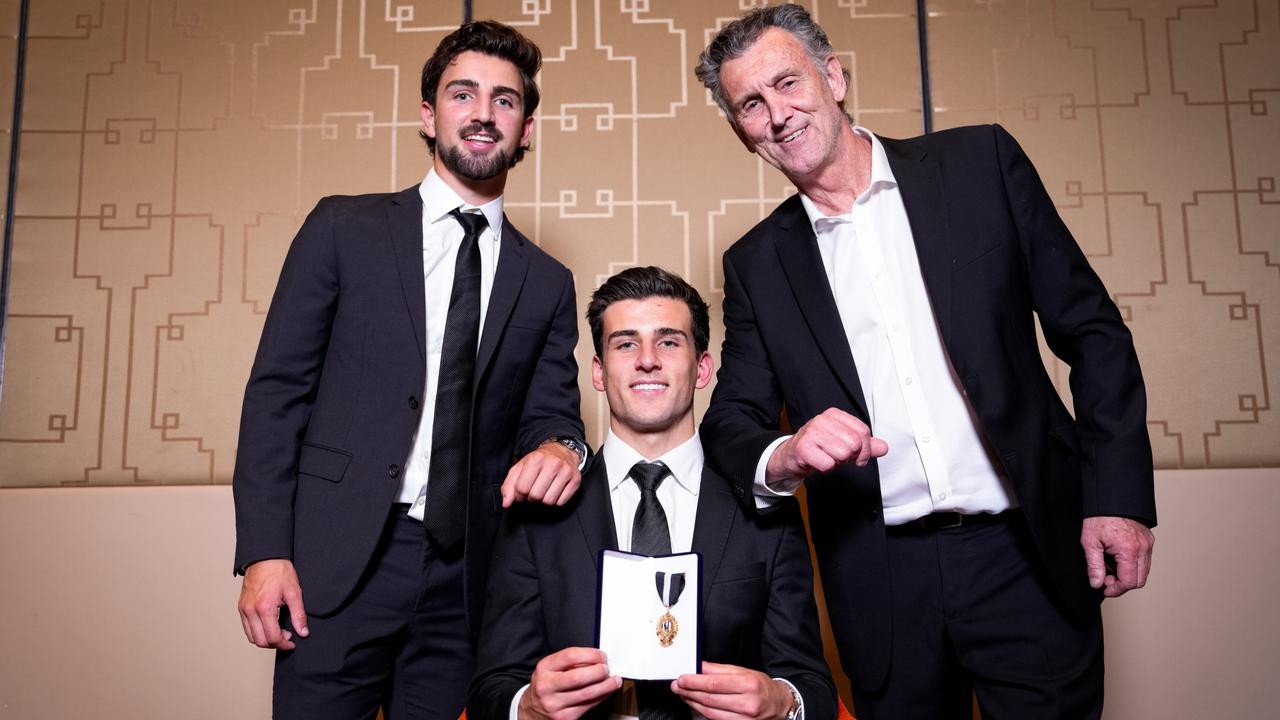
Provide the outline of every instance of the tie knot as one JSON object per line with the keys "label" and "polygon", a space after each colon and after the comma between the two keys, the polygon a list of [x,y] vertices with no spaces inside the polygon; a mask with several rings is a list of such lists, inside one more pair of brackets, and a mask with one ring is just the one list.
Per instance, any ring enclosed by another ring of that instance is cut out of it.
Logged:
{"label": "tie knot", "polygon": [[629,475],[636,484],[640,487],[642,494],[653,493],[670,472],[667,466],[660,462],[638,462],[632,468]]}
{"label": "tie knot", "polygon": [[448,213],[453,216],[463,228],[466,237],[478,238],[487,223],[485,216],[481,213],[462,212],[459,208],[455,208]]}

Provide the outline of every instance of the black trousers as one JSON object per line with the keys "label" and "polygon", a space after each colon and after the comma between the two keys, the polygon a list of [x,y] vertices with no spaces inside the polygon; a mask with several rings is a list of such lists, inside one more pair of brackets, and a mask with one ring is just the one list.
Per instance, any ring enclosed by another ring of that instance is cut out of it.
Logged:
{"label": "black trousers", "polygon": [[1081,719],[1101,717],[1103,698],[1103,641],[1100,611],[1081,621],[1068,619],[1059,608],[1021,512],[1013,511],[995,523],[908,534],[891,533],[887,539],[893,600],[892,651],[888,680],[878,692],[855,694],[855,707],[858,720],[970,720],[975,691],[983,720]]}
{"label": "black trousers", "polygon": [[296,650],[277,652],[272,709],[276,720],[374,719],[381,707],[387,720],[457,720],[465,704],[475,661],[467,633],[463,593],[463,562],[460,551],[457,558],[440,558],[428,542],[422,524],[404,515],[408,506],[399,505],[394,508],[370,566],[348,603],[331,617],[308,617],[310,638],[295,638]]}

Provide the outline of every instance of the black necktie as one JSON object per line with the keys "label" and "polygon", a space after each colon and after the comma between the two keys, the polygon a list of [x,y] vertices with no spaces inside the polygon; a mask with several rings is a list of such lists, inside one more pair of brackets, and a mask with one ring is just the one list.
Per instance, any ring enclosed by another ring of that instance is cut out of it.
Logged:
{"label": "black necktie", "polygon": [[470,431],[472,411],[472,386],[479,333],[481,266],[478,238],[486,224],[485,217],[478,213],[463,213],[456,209],[450,213],[464,228],[464,236],[457,253],[453,283],[444,332],[433,421],[432,446],[429,468],[424,526],[429,536],[442,551],[448,551],[462,539],[465,529],[467,483],[469,472]]}
{"label": "black necktie", "polygon": [[[653,556],[671,554],[670,532],[665,512],[656,494],[657,488],[670,471],[663,463],[638,462],[632,468],[628,476],[640,487],[641,497],[634,518],[632,532],[631,552]],[[670,689],[670,681],[636,681],[637,704],[641,720],[686,720],[691,717],[689,709]]]}
{"label": "black necktie", "polygon": [[634,516],[631,544],[631,553],[654,556],[671,554],[670,533],[665,512],[656,494],[657,488],[670,471],[661,461],[656,463],[638,462],[632,468],[628,476],[639,486],[641,497]]}

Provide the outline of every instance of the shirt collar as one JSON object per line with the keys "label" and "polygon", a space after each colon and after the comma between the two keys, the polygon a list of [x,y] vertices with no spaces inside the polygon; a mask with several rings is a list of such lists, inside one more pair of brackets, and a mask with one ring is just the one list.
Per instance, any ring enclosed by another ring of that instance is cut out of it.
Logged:
{"label": "shirt collar", "polygon": [[442,220],[454,209],[460,208],[464,211],[478,209],[484,216],[492,232],[492,237],[495,242],[500,241],[503,222],[504,196],[500,196],[484,205],[476,206],[467,203],[431,168],[418,188],[424,204],[424,216],[430,225]]}
{"label": "shirt collar", "polygon": [[[878,191],[896,187],[897,183],[880,140],[875,134],[860,126],[854,126],[853,131],[871,142],[871,179],[865,191],[855,199],[855,205],[865,203]],[[851,221],[852,207],[848,213],[836,216],[825,216],[812,200],[800,192],[801,202],[816,235],[834,225]]]}
{"label": "shirt collar", "polygon": [[610,492],[615,491],[628,477],[629,470],[639,461],[661,461],[668,467],[678,486],[694,496],[698,496],[705,455],[697,431],[688,440],[657,458],[646,458],[618,437],[610,430],[601,449],[607,470]]}

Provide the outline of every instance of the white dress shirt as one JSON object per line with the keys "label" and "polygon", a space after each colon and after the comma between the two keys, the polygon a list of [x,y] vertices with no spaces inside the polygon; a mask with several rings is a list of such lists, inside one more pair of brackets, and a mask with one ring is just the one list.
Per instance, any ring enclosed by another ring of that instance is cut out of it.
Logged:
{"label": "white dress shirt", "polygon": [[434,414],[444,334],[454,275],[457,253],[464,235],[462,225],[449,212],[460,207],[463,212],[479,212],[485,216],[487,223],[478,241],[481,260],[480,329],[484,326],[498,258],[503,217],[503,196],[478,207],[468,204],[431,169],[419,187],[423,205],[423,255],[425,302],[425,337],[426,363],[425,384],[421,400],[423,411],[412,445],[396,502],[411,504],[409,515],[421,521],[424,517],[431,451]]}
{"label": "white dress shirt", "polygon": [[[962,386],[946,354],[921,273],[915,245],[901,193],[879,139],[861,126],[853,130],[871,141],[871,181],[847,214],[826,217],[808,197],[800,197],[813,228],[823,264],[858,372],[873,434],[888,443],[889,452],[877,461],[886,525],[902,524],[934,512],[998,513],[1015,505],[1015,496],[986,445]],[[764,469],[771,454],[784,437],[767,448],[756,470],[758,504],[769,504],[769,494],[791,494],[799,482],[782,483],[770,489],[764,482]]]}
{"label": "white dress shirt", "polygon": [[[696,522],[697,504],[704,464],[704,454],[698,433],[658,458],[646,458],[610,430],[600,450],[605,464],[618,546],[624,552],[630,552],[634,516],[641,497],[639,486],[630,479],[629,471],[637,462],[662,462],[670,471],[657,488],[657,495],[666,515],[673,554],[690,552]],[[519,702],[529,685],[525,685],[513,696],[509,713],[510,720],[517,720]],[[638,720],[634,715],[610,713],[609,720]],[[704,718],[698,712],[690,711],[694,720]],[[794,686],[784,678],[774,678],[785,683],[794,690]],[[802,703],[799,718],[804,717]]]}
{"label": "white dress shirt", "polygon": [[691,438],[658,458],[645,458],[610,431],[601,449],[607,471],[610,496],[619,550],[630,552],[634,516],[641,498],[639,486],[630,479],[629,471],[637,462],[663,462],[671,472],[657,488],[657,495],[666,515],[673,553],[690,552],[696,517],[698,496],[704,461],[703,449],[696,431]]}

